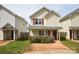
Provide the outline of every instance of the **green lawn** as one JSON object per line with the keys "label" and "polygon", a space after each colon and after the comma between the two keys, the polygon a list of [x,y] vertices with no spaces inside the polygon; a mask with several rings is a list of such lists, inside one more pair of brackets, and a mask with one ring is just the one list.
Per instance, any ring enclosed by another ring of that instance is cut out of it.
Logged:
{"label": "green lawn", "polygon": [[61,41],[62,43],[71,49],[79,53],[79,43],[74,42],[69,40],[65,40]]}
{"label": "green lawn", "polygon": [[30,41],[26,40],[22,41],[13,41],[4,46],[0,46],[0,54],[15,54],[20,53],[20,54],[24,52],[27,47],[28,49],[29,44],[30,46]]}

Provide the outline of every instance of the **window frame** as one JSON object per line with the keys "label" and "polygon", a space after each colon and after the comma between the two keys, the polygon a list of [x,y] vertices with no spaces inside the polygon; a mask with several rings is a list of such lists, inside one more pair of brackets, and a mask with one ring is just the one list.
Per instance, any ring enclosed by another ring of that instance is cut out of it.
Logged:
{"label": "window frame", "polygon": [[46,31],[46,35],[50,35],[50,30],[46,30],[45,33]]}
{"label": "window frame", "polygon": [[45,35],[44,32],[46,31],[42,30],[39,30],[39,35]]}
{"label": "window frame", "polygon": [[38,19],[36,17],[35,21],[35,25],[38,24]]}
{"label": "window frame", "polygon": [[32,25],[43,25],[44,21],[44,19],[42,18],[32,18],[34,19],[33,23],[35,24]]}

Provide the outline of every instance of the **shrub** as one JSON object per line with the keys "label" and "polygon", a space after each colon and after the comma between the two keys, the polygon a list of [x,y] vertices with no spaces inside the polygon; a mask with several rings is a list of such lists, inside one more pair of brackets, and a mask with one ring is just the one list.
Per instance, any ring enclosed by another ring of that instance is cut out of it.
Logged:
{"label": "shrub", "polygon": [[27,38],[21,38],[15,40],[20,41],[28,40],[28,36]]}
{"label": "shrub", "polygon": [[61,42],[62,41],[66,40],[64,37],[60,37]]}
{"label": "shrub", "polygon": [[51,37],[47,36],[32,36],[28,39],[30,39],[32,43],[49,43],[53,41],[54,43],[54,41]]}

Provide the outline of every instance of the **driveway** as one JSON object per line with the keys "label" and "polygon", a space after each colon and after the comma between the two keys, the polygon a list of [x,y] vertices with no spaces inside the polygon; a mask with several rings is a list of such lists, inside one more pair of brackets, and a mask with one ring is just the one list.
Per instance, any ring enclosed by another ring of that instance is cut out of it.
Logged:
{"label": "driveway", "polygon": [[57,41],[54,43],[43,44],[39,43],[40,44],[36,43],[31,44],[31,50],[28,52],[23,53],[26,54],[24,53],[35,54],[50,54],[54,53],[59,54],[64,54],[62,53],[66,54],[64,53],[68,54],[72,53],[72,54],[77,52],[71,50],[67,47],[63,45],[60,41]]}

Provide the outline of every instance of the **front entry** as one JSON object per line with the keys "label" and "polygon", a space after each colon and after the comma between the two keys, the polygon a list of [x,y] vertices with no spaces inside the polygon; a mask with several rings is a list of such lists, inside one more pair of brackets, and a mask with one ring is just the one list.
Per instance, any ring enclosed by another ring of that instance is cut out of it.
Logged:
{"label": "front entry", "polygon": [[73,39],[72,36],[73,35],[72,30],[68,30],[70,31],[70,39]]}
{"label": "front entry", "polygon": [[53,30],[53,36],[55,39],[56,41],[57,39],[57,30]]}
{"label": "front entry", "polygon": [[3,36],[4,40],[13,40],[13,30],[3,30]]}

